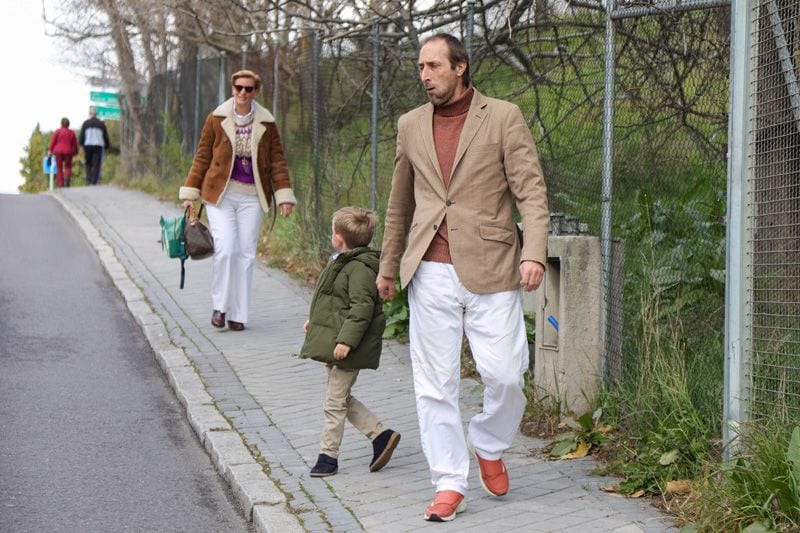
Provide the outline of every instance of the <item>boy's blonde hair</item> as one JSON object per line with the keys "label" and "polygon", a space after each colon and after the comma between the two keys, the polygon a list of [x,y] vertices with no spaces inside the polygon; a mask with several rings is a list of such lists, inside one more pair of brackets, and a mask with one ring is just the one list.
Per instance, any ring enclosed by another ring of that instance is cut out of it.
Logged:
{"label": "boy's blonde hair", "polygon": [[344,239],[346,245],[351,249],[356,247],[369,245],[373,237],[375,228],[377,224],[377,216],[375,212],[361,207],[344,207],[336,211],[333,215],[333,231]]}
{"label": "boy's blonde hair", "polygon": [[262,82],[260,76],[254,72],[250,70],[240,70],[232,74],[231,79],[231,86],[235,85],[237,79],[242,78],[248,78],[254,81],[255,88],[256,92],[260,90]]}

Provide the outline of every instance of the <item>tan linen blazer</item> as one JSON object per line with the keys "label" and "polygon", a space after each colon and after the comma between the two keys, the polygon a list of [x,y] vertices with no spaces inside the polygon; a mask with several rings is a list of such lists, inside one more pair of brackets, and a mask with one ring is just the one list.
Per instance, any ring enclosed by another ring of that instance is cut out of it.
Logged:
{"label": "tan linen blazer", "polygon": [[[399,271],[403,288],[411,281],[442,220],[447,217],[450,252],[454,267],[461,283],[471,292],[481,294],[518,289],[520,280],[519,263],[525,259],[545,263],[549,220],[545,182],[534,141],[520,110],[515,104],[481,95],[476,89],[457,147],[449,188],[445,188],[435,149],[433,135],[433,105],[428,103],[399,117],[395,165],[386,216],[379,274],[393,279]],[[513,215],[514,201],[522,217],[524,247],[520,247]]]}
{"label": "tan linen blazer", "polygon": [[[202,130],[197,150],[183,186],[179,190],[179,200],[196,200],[200,197],[206,203],[217,206],[227,190],[233,168],[233,157],[236,140],[235,125],[233,115],[233,98],[230,98],[208,115]],[[274,193],[276,206],[285,203],[297,204],[297,201],[291,188],[287,166],[277,127],[271,113],[255,102],[255,113],[253,125],[251,150],[256,188],[260,204],[264,212],[268,211]]]}

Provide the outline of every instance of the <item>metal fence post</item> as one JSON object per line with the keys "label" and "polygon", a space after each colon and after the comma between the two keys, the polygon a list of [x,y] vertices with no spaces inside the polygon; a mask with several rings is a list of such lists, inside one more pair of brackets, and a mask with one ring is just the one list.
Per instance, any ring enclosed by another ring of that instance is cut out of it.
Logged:
{"label": "metal fence post", "polygon": [[314,179],[314,212],[315,228],[319,231],[321,227],[321,189],[320,146],[319,89],[319,35],[317,30],[314,30],[312,44],[312,155]]}
{"label": "metal fence post", "polygon": [[728,179],[726,253],[724,396],[722,433],[725,459],[730,459],[735,453],[735,446],[731,446],[746,415],[746,397],[747,389],[745,385],[748,329],[747,270],[749,263],[747,248],[747,192],[750,103],[748,97],[750,86],[750,47],[751,13],[749,0],[734,0],[731,4],[731,34],[730,57],[731,69],[730,92]]}
{"label": "metal fence post", "polygon": [[612,269],[613,265],[612,228],[614,115],[615,67],[615,28],[611,15],[615,7],[615,0],[606,0],[605,50],[605,74],[603,108],[603,140],[602,155],[603,161],[601,182],[601,225],[600,232],[602,263],[602,279],[600,320],[601,344],[604,350],[603,371],[605,378],[609,378],[611,369],[608,360],[610,356],[608,324],[612,302]]}
{"label": "metal fence post", "polygon": [[377,18],[373,20],[373,27],[372,36],[373,40],[372,69],[371,121],[371,208],[373,211],[377,209],[377,184],[378,162],[378,122],[379,100],[379,74],[380,40],[380,27]]}
{"label": "metal fence post", "polygon": [[468,0],[467,5],[465,36],[465,45],[468,57],[468,63],[472,65],[473,52],[472,48],[473,38],[474,16],[475,0]]}
{"label": "metal fence post", "polygon": [[193,140],[193,150],[196,151],[199,140],[199,128],[200,130],[199,121],[200,97],[200,82],[201,60],[200,55],[198,50],[196,57],[195,87],[194,104],[194,117]]}
{"label": "metal fence post", "polygon": [[278,105],[280,93],[279,94],[280,76],[280,60],[279,56],[280,48],[280,43],[276,41],[273,56],[273,83],[272,106],[272,113],[277,123],[278,121],[278,113],[279,105]]}
{"label": "metal fence post", "polygon": [[220,51],[219,58],[219,69],[218,92],[218,96],[217,101],[222,103],[225,99],[226,85],[225,77],[225,53]]}

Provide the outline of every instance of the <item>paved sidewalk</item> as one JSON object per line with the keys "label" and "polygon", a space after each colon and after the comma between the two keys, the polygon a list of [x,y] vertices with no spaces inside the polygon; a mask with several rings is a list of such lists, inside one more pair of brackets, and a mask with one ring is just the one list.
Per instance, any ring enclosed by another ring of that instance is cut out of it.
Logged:
{"label": "paved sidewalk", "polygon": [[[350,425],[346,427],[338,474],[321,480],[307,474],[316,459],[323,418],[322,407],[325,373],[323,365],[298,358],[311,292],[280,271],[259,264],[256,269],[250,322],[244,332],[214,329],[210,324],[210,261],[186,261],[186,288],[179,291],[179,261],[168,257],[159,244],[159,217],[180,214],[179,207],[141,193],[108,186],[61,189],[54,194],[79,224],[146,334],[160,363],[187,412],[188,419],[258,531],[348,531],[399,532],[447,528],[451,531],[600,532],[639,532],[676,531],[669,521],[645,502],[611,496],[598,489],[614,480],[590,476],[594,460],[547,461],[536,451],[547,443],[520,435],[505,458],[511,477],[511,492],[503,498],[491,498],[482,489],[472,464],[466,511],[450,524],[427,523],[421,517],[434,492],[420,447],[407,346],[386,341],[380,370],[362,372],[353,392],[390,427],[402,433],[402,439],[390,463],[380,472],[370,474],[371,443]],[[480,387],[472,380],[463,380],[462,411],[465,421],[480,407]]]}

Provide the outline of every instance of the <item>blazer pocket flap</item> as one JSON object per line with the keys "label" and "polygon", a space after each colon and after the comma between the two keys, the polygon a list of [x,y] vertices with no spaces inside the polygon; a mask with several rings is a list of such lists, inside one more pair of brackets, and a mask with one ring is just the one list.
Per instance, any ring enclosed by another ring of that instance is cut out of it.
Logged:
{"label": "blazer pocket flap", "polygon": [[481,225],[480,228],[480,235],[482,239],[502,242],[510,245],[514,244],[515,234],[511,229],[505,227]]}

